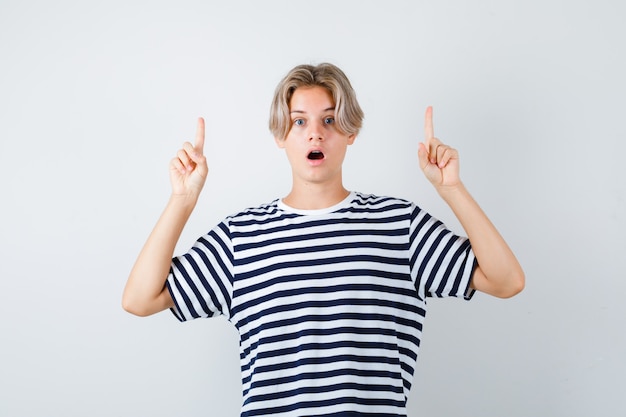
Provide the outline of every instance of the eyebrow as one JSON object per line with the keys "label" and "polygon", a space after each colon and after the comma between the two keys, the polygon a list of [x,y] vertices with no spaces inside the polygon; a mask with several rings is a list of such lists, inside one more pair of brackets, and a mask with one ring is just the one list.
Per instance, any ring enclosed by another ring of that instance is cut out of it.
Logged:
{"label": "eyebrow", "polygon": [[[302,110],[292,110],[291,109],[290,114],[293,113],[305,114],[306,112]],[[334,105],[333,107],[330,107],[323,110],[323,112],[334,111],[335,109]]]}

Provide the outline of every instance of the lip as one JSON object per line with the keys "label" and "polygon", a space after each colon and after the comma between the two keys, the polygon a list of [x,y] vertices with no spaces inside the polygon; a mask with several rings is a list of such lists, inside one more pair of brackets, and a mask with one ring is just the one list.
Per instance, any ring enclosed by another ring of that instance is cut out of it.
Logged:
{"label": "lip", "polygon": [[309,166],[314,167],[320,166],[324,161],[324,159],[313,160],[307,159]]}
{"label": "lip", "polygon": [[[310,166],[318,166],[322,164],[326,158],[326,156],[322,148],[318,147],[314,147],[309,149],[306,155],[307,160]],[[311,152],[313,152],[316,151],[323,153],[323,157],[319,159],[309,159],[308,156]]]}

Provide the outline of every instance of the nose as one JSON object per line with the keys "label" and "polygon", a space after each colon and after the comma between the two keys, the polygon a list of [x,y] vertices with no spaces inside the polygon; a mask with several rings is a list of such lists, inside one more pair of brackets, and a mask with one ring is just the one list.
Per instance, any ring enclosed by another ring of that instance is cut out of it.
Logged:
{"label": "nose", "polygon": [[318,122],[312,122],[309,124],[309,128],[308,137],[310,141],[317,140],[323,140],[323,136],[322,132],[324,127],[321,122],[317,121]]}

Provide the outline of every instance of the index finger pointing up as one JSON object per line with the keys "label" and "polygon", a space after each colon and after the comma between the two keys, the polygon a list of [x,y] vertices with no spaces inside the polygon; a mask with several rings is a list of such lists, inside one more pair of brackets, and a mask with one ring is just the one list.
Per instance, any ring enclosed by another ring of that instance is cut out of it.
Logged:
{"label": "index finger pointing up", "polygon": [[198,120],[194,148],[198,153],[202,154],[203,152],[204,143],[205,137],[205,124],[204,120],[201,116]]}
{"label": "index finger pointing up", "polygon": [[425,140],[427,144],[436,136],[434,136],[433,117],[433,110],[432,106],[428,106],[426,110],[425,117]]}

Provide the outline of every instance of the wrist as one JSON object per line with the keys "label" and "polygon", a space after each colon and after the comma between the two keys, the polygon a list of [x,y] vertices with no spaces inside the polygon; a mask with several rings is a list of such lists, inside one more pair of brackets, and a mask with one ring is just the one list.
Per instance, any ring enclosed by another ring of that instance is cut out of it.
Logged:
{"label": "wrist", "polygon": [[449,204],[452,203],[460,198],[466,198],[469,194],[463,183],[459,181],[459,182],[453,185],[443,185],[436,187],[436,189],[441,198]]}
{"label": "wrist", "polygon": [[168,206],[177,210],[181,210],[189,214],[192,212],[196,205],[198,200],[198,196],[183,194],[178,194],[172,193],[168,202]]}

